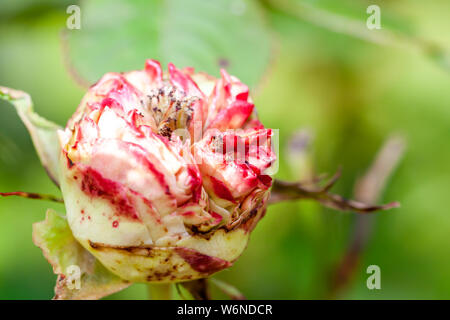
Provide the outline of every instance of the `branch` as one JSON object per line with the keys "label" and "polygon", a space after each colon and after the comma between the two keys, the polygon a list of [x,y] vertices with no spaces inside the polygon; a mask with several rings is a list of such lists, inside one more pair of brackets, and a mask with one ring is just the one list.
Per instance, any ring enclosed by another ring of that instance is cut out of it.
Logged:
{"label": "branch", "polygon": [[[405,142],[399,137],[394,136],[388,139],[382,147],[372,165],[368,170],[365,176],[358,180],[355,187],[355,198],[368,203],[372,203],[376,202],[383,190],[390,176],[401,159],[405,148]],[[374,216],[358,216],[353,227],[352,237],[344,255],[333,273],[329,296],[331,298],[335,297],[350,281],[358,265],[361,254],[366,246],[371,234],[373,221]]]}
{"label": "branch", "polygon": [[3,197],[10,196],[17,196],[31,199],[44,200],[61,203],[64,203],[64,200],[55,196],[51,195],[35,193],[17,191],[15,192],[5,192],[7,193],[0,192],[0,196],[5,196]]}
{"label": "branch", "polygon": [[272,186],[271,196],[269,200],[269,204],[277,203],[282,201],[286,201],[304,199],[310,199],[315,200],[327,207],[330,208],[343,211],[352,211],[364,214],[382,210],[386,210],[400,206],[399,202],[393,202],[383,205],[370,205],[357,201],[347,199],[339,195],[331,193],[329,191],[339,178],[341,173],[339,169],[338,172],[322,187],[309,187],[300,182],[289,182],[275,179]]}
{"label": "branch", "polygon": [[91,84],[78,73],[71,60],[69,52],[70,51],[67,31],[63,30],[60,34],[60,41],[62,58],[64,66],[69,75],[75,83],[83,89],[88,89]]}

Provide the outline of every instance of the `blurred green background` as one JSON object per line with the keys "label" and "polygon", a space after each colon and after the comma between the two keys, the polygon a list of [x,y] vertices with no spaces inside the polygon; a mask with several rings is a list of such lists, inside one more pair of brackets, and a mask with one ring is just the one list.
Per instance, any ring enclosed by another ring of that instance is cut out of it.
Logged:
{"label": "blurred green background", "polygon": [[[136,7],[140,19],[132,19],[133,11],[125,18],[121,5],[103,8],[104,1],[93,1],[96,5],[81,4],[81,30],[66,29],[67,6],[79,2],[60,0],[1,0],[0,8],[0,84],[31,93],[37,113],[62,125],[74,111],[85,90],[75,83],[68,71],[68,63],[90,81],[112,66],[142,68],[145,57],[173,61],[180,67],[190,64],[198,69],[217,74],[221,64],[255,89],[254,98],[262,122],[268,127],[280,129],[280,168],[277,178],[294,179],[305,176],[307,168],[313,166],[316,173],[333,172],[342,164],[343,176],[332,191],[351,198],[355,180],[364,174],[384,141],[393,133],[400,133],[407,140],[407,149],[403,159],[385,189],[380,202],[399,200],[402,208],[376,214],[371,237],[363,251],[353,277],[337,293],[332,290],[332,276],[354,233],[355,215],[326,209],[310,201],[274,204],[253,233],[247,250],[231,269],[222,272],[216,276],[238,287],[250,299],[450,299],[450,213],[448,199],[450,188],[450,63],[446,54],[450,49],[450,2],[446,0],[347,1],[242,1],[225,0],[205,1],[150,1],[150,8],[141,1],[129,1],[127,5]],[[31,223],[43,220],[46,209],[51,207],[63,213],[63,205],[17,198],[0,198],[0,299],[48,299],[52,297],[56,276],[31,237]],[[27,132],[12,107],[0,100],[0,191],[25,191],[60,194],[41,167]],[[308,165],[301,167],[289,161],[287,146],[292,133],[306,127],[315,138],[306,156]],[[368,4],[378,4],[381,9],[381,31],[364,29]],[[366,267],[373,264],[381,267],[381,290],[368,290]],[[110,297],[114,299],[140,299],[146,296],[145,285],[135,285]],[[360,21],[349,29],[361,32],[359,38],[338,31],[332,17],[342,22]],[[399,35],[398,39],[384,44],[374,44],[369,38],[375,33],[385,32]],[[127,1],[112,1],[123,5]],[[129,33],[137,36],[130,40]]]}

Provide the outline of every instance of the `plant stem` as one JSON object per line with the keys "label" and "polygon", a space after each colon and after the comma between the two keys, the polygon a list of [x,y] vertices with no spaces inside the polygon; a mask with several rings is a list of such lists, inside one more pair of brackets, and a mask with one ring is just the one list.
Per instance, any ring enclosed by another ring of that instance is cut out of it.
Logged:
{"label": "plant stem", "polygon": [[6,197],[7,196],[17,196],[31,199],[44,200],[62,203],[64,203],[64,200],[55,196],[51,195],[36,193],[26,192],[20,191],[17,191],[13,192],[0,192],[0,196]]}
{"label": "plant stem", "polygon": [[159,284],[147,284],[147,289],[149,297],[149,299],[156,300],[172,300],[172,285],[169,283],[160,283],[162,284],[157,283]]}

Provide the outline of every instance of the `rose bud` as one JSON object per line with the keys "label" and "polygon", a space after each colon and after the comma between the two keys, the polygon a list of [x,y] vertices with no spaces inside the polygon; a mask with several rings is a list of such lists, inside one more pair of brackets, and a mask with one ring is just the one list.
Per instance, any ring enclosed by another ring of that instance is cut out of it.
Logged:
{"label": "rose bud", "polygon": [[222,70],[220,79],[201,73],[196,73],[190,68],[179,70],[170,63],[167,74],[163,72],[158,61],[148,60],[143,70],[120,73],[107,73],[86,93],[78,109],[59,136],[62,149],[60,160],[60,184],[67,212],[68,222],[75,238],[109,270],[123,279],[136,282],[170,282],[203,278],[232,265],[246,247],[251,231],[264,214],[272,180],[265,172],[276,160],[271,148],[272,131],[264,128],[258,120],[247,86]]}

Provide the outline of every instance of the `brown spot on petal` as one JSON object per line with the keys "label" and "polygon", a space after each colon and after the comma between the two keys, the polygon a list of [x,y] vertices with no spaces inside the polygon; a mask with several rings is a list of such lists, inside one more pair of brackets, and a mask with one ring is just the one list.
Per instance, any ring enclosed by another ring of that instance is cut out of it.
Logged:
{"label": "brown spot on petal", "polygon": [[195,271],[203,273],[211,274],[219,271],[229,267],[233,264],[225,260],[219,258],[206,255],[199,252],[193,249],[180,247],[175,249],[176,253],[186,261]]}
{"label": "brown spot on petal", "polygon": [[117,246],[100,243],[93,242],[89,240],[89,243],[90,247],[96,250],[101,251],[116,250],[120,250],[125,253],[128,253],[133,255],[137,255],[151,257],[162,254],[161,252],[157,253],[159,252],[154,253],[153,250],[153,246],[149,245],[135,246]]}
{"label": "brown spot on petal", "polygon": [[70,159],[67,153],[65,153],[65,156],[67,161],[67,165],[68,169],[71,169],[74,165],[73,161]]}

